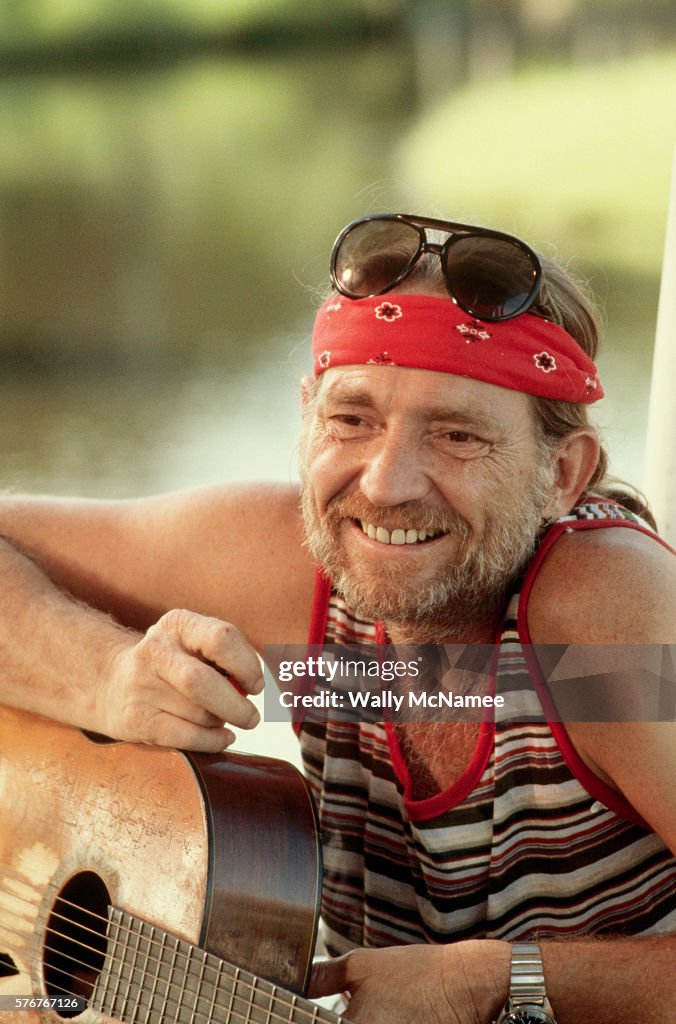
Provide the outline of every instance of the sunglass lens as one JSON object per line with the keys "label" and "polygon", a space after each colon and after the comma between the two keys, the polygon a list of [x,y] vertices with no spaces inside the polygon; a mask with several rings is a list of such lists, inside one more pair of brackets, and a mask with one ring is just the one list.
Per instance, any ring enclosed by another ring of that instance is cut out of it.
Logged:
{"label": "sunglass lens", "polygon": [[516,315],[528,306],[537,276],[537,269],[527,252],[510,241],[492,237],[472,236],[456,236],[446,251],[446,272],[452,293],[462,307],[476,316],[493,320],[505,319]]}
{"label": "sunglass lens", "polygon": [[405,275],[417,258],[421,247],[421,236],[413,225],[393,221],[373,220],[356,225],[343,239],[335,254],[333,271],[337,285],[346,293],[356,297],[376,295],[384,291]]}

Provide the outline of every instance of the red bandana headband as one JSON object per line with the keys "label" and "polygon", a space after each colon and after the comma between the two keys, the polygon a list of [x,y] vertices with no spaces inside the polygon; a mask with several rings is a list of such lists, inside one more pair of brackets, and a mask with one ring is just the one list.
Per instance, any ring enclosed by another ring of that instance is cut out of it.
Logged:
{"label": "red bandana headband", "polygon": [[448,299],[417,294],[390,293],[386,296],[352,299],[337,295],[325,302],[317,314],[313,336],[314,373],[316,377],[329,367],[362,364],[391,365],[445,372],[472,378],[537,396],[577,403],[592,403],[604,396],[595,365],[573,338],[560,326],[529,313],[502,322],[485,322],[474,319]]}

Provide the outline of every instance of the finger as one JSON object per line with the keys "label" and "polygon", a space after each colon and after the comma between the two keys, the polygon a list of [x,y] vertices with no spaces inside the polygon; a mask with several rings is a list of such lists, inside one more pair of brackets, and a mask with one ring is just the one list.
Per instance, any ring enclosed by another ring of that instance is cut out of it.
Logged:
{"label": "finger", "polygon": [[[244,729],[253,728],[260,720],[259,712],[253,703],[234,688],[222,674],[192,655],[175,648],[163,650],[159,655],[156,670],[163,680],[177,691],[177,696],[183,699],[185,705],[196,705],[215,716],[217,720]],[[167,710],[171,708],[171,698],[167,697]]]}
{"label": "finger", "polygon": [[167,621],[168,627],[176,629],[184,646],[232,677],[246,693],[259,694],[263,688],[263,677],[261,664],[253,648],[233,625],[218,619],[177,610],[163,617]]}
{"label": "finger", "polygon": [[348,983],[347,976],[347,961],[349,954],[333,959],[317,961],[313,966],[308,992],[308,998],[318,998],[344,992],[347,988]]}
{"label": "finger", "polygon": [[236,740],[235,734],[229,729],[220,726],[208,728],[198,726],[165,712],[158,712],[144,725],[142,742],[158,746],[208,753],[220,753]]}
{"label": "finger", "polygon": [[154,701],[158,711],[163,712],[192,724],[205,728],[223,728],[225,720],[199,704],[186,698],[172,685],[165,679],[160,678],[160,690],[154,694]]}

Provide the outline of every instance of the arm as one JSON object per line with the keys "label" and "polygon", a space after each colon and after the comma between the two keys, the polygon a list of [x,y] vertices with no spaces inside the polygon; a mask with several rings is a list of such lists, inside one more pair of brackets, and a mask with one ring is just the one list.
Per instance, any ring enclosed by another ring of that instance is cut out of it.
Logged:
{"label": "arm", "polygon": [[[674,641],[676,598],[672,555],[646,536],[619,528],[566,535],[552,548],[532,591],[528,620],[534,643],[666,643]],[[484,940],[437,946],[410,946],[379,950],[358,950],[315,969],[312,992],[317,995],[346,990],[352,994],[346,1016],[362,1024],[399,1024],[423,1017],[431,1024],[486,1023],[495,1020],[509,993],[509,943]],[[647,1024],[661,1022],[676,1005],[676,935],[655,938],[588,938],[542,942],[547,992],[560,1024],[575,1024],[585,1020],[600,1024],[615,1024],[631,1014]],[[674,723],[573,723],[567,729],[582,758],[606,783],[622,793],[675,853],[676,849],[676,739]]]}
{"label": "arm", "polygon": [[259,651],[265,643],[305,642],[314,566],[303,548],[297,488],[269,483],[226,487],[203,487],[141,499],[112,502],[65,498],[6,496],[0,498],[0,533],[32,557],[58,586],[67,590],[79,600],[110,613],[122,624],[145,630],[169,609],[181,607],[236,623]]}
{"label": "arm", "polygon": [[[228,671],[246,693],[259,692],[261,669],[245,633],[258,645],[300,634],[302,619],[310,600],[312,568],[302,555],[295,497],[291,489],[250,487],[228,491],[212,488],[132,502],[107,503],[52,499],[5,498],[0,504],[0,529],[31,556],[29,560],[7,543],[0,545],[0,620],[3,672],[0,678],[0,700],[120,738],[209,750],[222,749],[230,737],[222,731],[224,721],[247,728],[258,720],[254,707],[223,678]],[[112,612],[120,622],[148,632],[132,632],[103,612]],[[31,559],[43,565],[53,583]],[[91,601],[101,612],[81,605]]]}
{"label": "arm", "polygon": [[[673,644],[676,640],[676,560],[671,552],[644,534],[626,529],[608,529],[561,536],[544,562],[534,586],[528,613],[529,630],[534,644]],[[676,722],[575,722],[566,724],[569,736],[586,765],[613,789],[622,794],[672,850],[676,852],[676,795],[672,781],[676,778]],[[568,581],[564,590],[561,580]]]}
{"label": "arm", "polygon": [[[345,1017],[360,1024],[488,1024],[496,1019],[507,998],[509,985],[510,943],[494,940],[473,940],[442,946],[403,946],[384,949],[361,949],[315,966],[310,994],[313,998],[347,990],[351,995]],[[645,939],[581,939],[541,943],[547,991],[559,1024],[579,1024],[585,1020],[594,1024],[613,1024],[629,1018],[640,1020],[642,1024],[662,1024],[676,1005],[673,938]]]}

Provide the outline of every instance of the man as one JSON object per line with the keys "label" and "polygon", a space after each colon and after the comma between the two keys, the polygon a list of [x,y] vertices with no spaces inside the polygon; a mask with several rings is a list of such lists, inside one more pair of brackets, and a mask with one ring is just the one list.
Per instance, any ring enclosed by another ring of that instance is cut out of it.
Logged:
{"label": "man", "polygon": [[[247,697],[263,687],[256,652],[268,644],[307,643],[331,641],[473,643],[597,644],[673,642],[675,587],[670,553],[640,518],[608,499],[603,456],[585,410],[602,392],[593,361],[597,336],[589,307],[570,281],[516,238],[485,229],[391,214],[363,219],[344,229],[333,250],[332,275],[337,292],[318,313],[314,337],[315,377],[305,382],[301,512],[294,486],[214,488],[119,503],[6,498],[0,526],[12,543],[2,551],[3,701],[123,739],[216,752],[233,739],[225,724],[252,728],[258,716]],[[350,992],[349,1018],[359,1021],[493,1021],[511,996],[501,1019],[612,1022],[629,1013],[654,1022],[676,1009],[674,961],[676,918],[676,749],[672,723],[514,723],[496,722],[384,726],[303,723],[300,735],[307,770],[318,796],[325,849],[324,913],[329,948],[342,956],[316,971],[312,993]],[[429,242],[428,228],[446,232],[444,245]]]}

